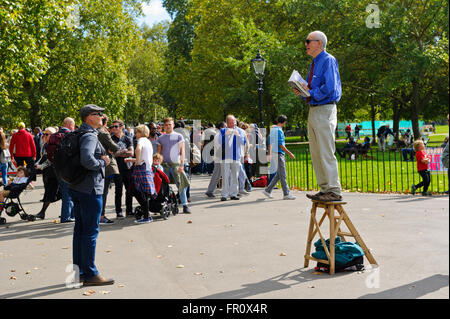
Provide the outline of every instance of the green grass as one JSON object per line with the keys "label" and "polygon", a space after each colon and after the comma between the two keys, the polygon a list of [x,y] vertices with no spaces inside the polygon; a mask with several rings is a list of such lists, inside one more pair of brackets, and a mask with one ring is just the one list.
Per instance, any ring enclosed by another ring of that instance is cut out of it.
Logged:
{"label": "green grass", "polygon": [[[342,159],[337,154],[340,179],[343,190],[362,192],[386,192],[409,193],[412,183],[416,184],[422,180],[417,171],[415,161],[411,162],[404,162],[401,151],[395,152],[395,150],[384,152],[377,152],[378,148],[378,143],[371,147],[372,154],[367,158],[358,158],[358,160],[348,160]],[[300,137],[286,137],[286,146],[296,157],[295,161],[286,156],[286,163],[288,179],[288,184],[291,188],[301,190],[317,190],[318,188],[309,153],[309,144],[306,142],[300,144]],[[431,185],[429,191],[439,193],[448,190],[448,177],[447,172],[432,172]],[[445,137],[444,133],[448,133],[448,126],[442,125],[438,125],[436,128],[437,133],[429,135],[428,147],[440,147]],[[347,142],[344,138],[336,140],[336,148],[341,148],[345,146]],[[363,141],[359,139],[359,144]]]}
{"label": "green grass", "polygon": [[449,126],[447,125],[436,125],[436,130],[435,134],[447,134],[448,136],[449,132]]}

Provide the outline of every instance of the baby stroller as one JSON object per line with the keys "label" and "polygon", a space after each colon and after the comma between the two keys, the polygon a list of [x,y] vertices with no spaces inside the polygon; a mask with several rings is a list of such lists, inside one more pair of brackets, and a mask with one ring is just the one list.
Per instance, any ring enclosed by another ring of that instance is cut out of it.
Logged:
{"label": "baby stroller", "polygon": [[[166,174],[159,169],[152,167],[153,172],[155,187],[158,195],[154,198],[149,198],[149,212],[158,213],[166,220],[169,218],[170,214],[175,215],[179,213],[178,203],[176,195],[173,190],[169,184],[169,179]],[[137,206],[135,210],[135,217],[137,220],[141,218],[143,214],[141,206]]]}
{"label": "baby stroller", "polygon": [[[5,199],[5,204],[2,211],[0,211],[0,224],[1,225],[6,223],[6,219],[1,216],[4,211],[8,216],[13,217],[18,214],[22,220],[35,221],[36,217],[33,215],[26,213],[21,203],[20,199],[20,195],[28,186],[32,181],[36,175],[36,172],[33,170],[29,176],[26,183],[20,184],[20,187],[15,187]],[[4,188],[7,190],[7,187]],[[17,200],[17,202],[14,201]]]}

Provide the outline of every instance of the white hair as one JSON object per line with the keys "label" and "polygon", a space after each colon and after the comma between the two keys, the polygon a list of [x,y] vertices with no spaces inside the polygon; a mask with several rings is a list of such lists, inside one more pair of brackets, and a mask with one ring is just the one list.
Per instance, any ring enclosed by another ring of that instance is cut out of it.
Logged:
{"label": "white hair", "polygon": [[327,41],[327,36],[321,31],[314,31],[309,34],[314,35],[316,40],[320,40],[322,44],[322,48],[325,49],[326,49]]}

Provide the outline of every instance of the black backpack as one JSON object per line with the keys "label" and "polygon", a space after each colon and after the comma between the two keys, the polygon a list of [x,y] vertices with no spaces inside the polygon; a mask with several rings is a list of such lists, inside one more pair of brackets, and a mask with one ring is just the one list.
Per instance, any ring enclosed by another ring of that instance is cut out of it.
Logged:
{"label": "black backpack", "polygon": [[86,130],[77,130],[68,133],[65,135],[55,149],[53,159],[53,164],[55,172],[58,178],[71,185],[79,184],[86,177],[88,170],[81,165],[80,156],[80,140],[81,136],[90,131]]}

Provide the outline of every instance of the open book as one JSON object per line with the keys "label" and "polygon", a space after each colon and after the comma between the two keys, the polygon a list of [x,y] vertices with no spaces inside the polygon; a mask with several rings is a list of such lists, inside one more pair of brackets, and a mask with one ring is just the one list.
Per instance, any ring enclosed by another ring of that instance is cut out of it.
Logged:
{"label": "open book", "polygon": [[310,97],[310,95],[308,91],[304,89],[302,85],[300,84],[304,84],[307,85],[307,83],[298,72],[297,70],[293,70],[293,71],[288,81],[289,84],[294,88],[301,92],[301,95],[304,97]]}

